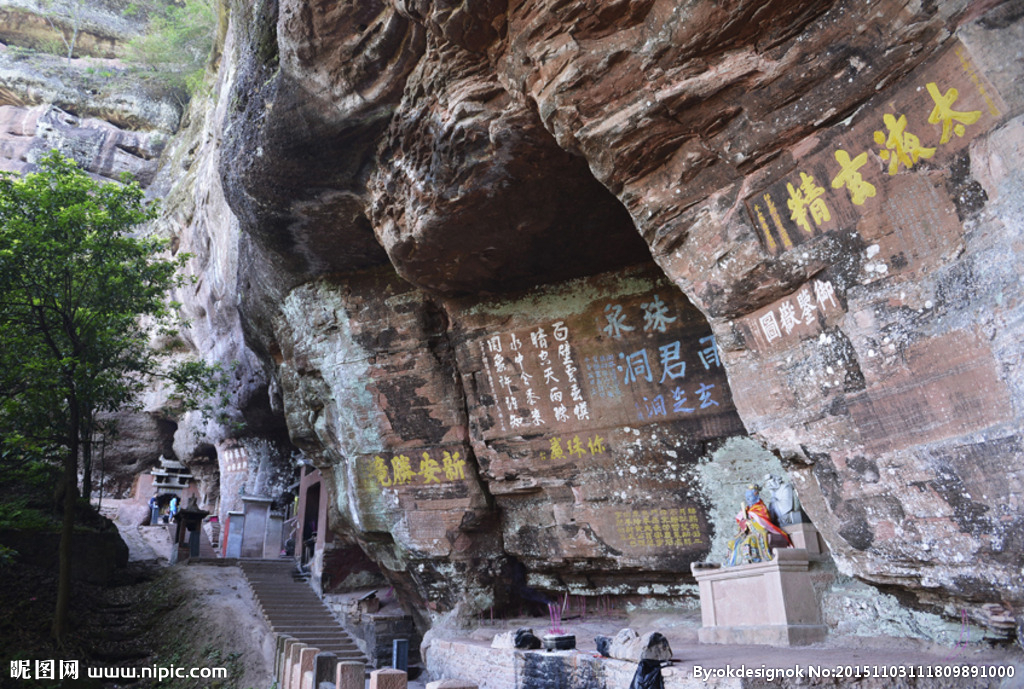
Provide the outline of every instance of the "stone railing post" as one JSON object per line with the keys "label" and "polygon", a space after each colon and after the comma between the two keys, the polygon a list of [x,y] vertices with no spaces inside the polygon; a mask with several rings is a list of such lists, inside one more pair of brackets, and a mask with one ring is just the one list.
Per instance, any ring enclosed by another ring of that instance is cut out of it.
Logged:
{"label": "stone railing post", "polygon": [[336,669],[335,681],[336,689],[365,689],[365,664],[357,661],[344,661],[337,664]]}
{"label": "stone railing post", "polygon": [[407,673],[401,670],[389,668],[371,671],[369,689],[407,689]]}

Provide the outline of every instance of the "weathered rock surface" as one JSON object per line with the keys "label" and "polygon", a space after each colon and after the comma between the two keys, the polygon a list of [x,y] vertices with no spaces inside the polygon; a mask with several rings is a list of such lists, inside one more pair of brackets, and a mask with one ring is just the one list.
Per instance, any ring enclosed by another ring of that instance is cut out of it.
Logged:
{"label": "weathered rock surface", "polygon": [[[100,178],[118,181],[122,172],[129,172],[145,187],[152,181],[168,138],[178,127],[184,104],[171,93],[148,84],[115,59],[69,59],[25,48],[34,41],[22,29],[42,22],[51,39],[60,40],[51,20],[59,27],[60,8],[23,0],[10,0],[0,5],[0,40],[14,42],[10,46],[0,42],[0,170],[24,173],[33,170],[37,160],[54,148],[77,161],[86,170]],[[142,32],[145,13],[133,20],[118,17],[124,3],[98,1],[74,3],[82,13],[82,46],[90,46],[90,31],[104,25],[110,30],[104,34],[113,48]]]}
{"label": "weathered rock surface", "polygon": [[157,465],[160,456],[173,456],[173,439],[178,425],[158,413],[133,412],[116,414],[116,434],[104,440],[94,449],[93,470],[94,493],[102,491],[103,497],[122,498],[129,497],[134,489],[137,477]]}
{"label": "weathered rock surface", "polygon": [[[214,414],[205,416],[199,412],[177,413],[167,390],[154,390],[145,401],[146,408],[174,414],[177,424],[172,451],[200,481],[200,491],[207,509],[218,504],[221,524],[225,523],[228,511],[242,509],[240,494],[280,500],[294,479],[294,468],[279,396],[259,359],[246,343],[239,311],[240,297],[247,289],[239,284],[245,277],[238,219],[227,205],[219,171],[223,145],[222,134],[231,109],[226,93],[236,72],[225,64],[210,95],[197,101],[182,132],[170,143],[152,187],[153,194],[164,197],[164,207],[168,209],[155,224],[153,231],[171,240],[172,251],[191,255],[184,272],[194,279],[171,295],[179,302],[188,325],[173,343],[172,359],[182,361],[198,357],[209,363],[219,363],[228,375],[227,404],[213,399]],[[222,49],[229,53],[234,49],[231,35]]]}
{"label": "weathered rock surface", "polygon": [[159,155],[166,140],[161,134],[125,131],[103,120],[76,117],[53,106],[44,105],[28,108],[0,104],[0,169],[24,174],[37,169],[36,162],[54,149],[75,160],[88,172],[107,181],[119,181],[122,173],[130,173],[143,186],[148,186],[156,173]]}
{"label": "weathered rock surface", "polygon": [[178,130],[184,107],[181,96],[138,76],[120,61],[85,58],[68,61],[53,55],[25,52],[0,44],[0,104],[24,107],[52,105],[78,116],[100,119],[120,128],[145,131],[156,130],[166,136]]}
{"label": "weathered rock surface", "polygon": [[[226,47],[217,108],[202,138],[203,184],[186,206],[187,243],[219,278],[225,338],[242,332],[264,368],[250,362],[252,390],[265,389],[269,416],[283,412],[292,441],[321,468],[334,491],[332,526],[378,561],[409,604],[436,615],[470,615],[493,604],[542,603],[556,594],[615,595],[637,604],[688,596],[688,563],[716,552],[745,484],[775,470],[770,460],[734,458],[748,432],[785,459],[806,509],[845,572],[1005,632],[1007,616],[1023,619],[1020,415],[1021,260],[1024,68],[1016,52],[1024,26],[1019,3],[790,2],[494,3],[297,3],[232,3],[232,44]],[[610,194],[624,207],[657,266],[643,258]],[[228,355],[219,337],[202,336],[195,345],[218,358]]]}

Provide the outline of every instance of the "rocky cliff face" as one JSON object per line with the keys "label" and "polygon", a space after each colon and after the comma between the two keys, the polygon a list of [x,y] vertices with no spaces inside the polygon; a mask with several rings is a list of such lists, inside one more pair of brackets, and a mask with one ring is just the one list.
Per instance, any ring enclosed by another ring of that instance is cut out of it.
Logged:
{"label": "rocky cliff face", "polygon": [[617,596],[641,606],[690,596],[689,562],[719,556],[744,485],[785,467],[843,572],[958,618],[961,608],[997,634],[1015,634],[1024,616],[1020,367],[1024,133],[1024,11],[1014,2],[579,2],[463,3],[230,1],[231,25],[211,104],[164,158],[164,184],[177,183],[164,230],[195,256],[196,292],[182,295],[196,318],[190,342],[209,357],[240,361],[236,405],[248,429],[204,428],[204,441],[177,440],[178,455],[226,451],[263,433],[286,455],[290,441],[323,470],[333,492],[332,529],[375,559],[426,623],[564,594]]}
{"label": "rocky cliff face", "polygon": [[[293,440],[335,484],[334,527],[368,551],[414,601],[439,614],[562,592],[674,599],[687,594],[687,563],[707,556],[730,529],[728,516],[743,484],[779,467],[747,435],[781,457],[843,571],[1005,630],[1024,605],[1021,571],[1019,325],[1022,120],[1021,12],[1015,3],[674,3],[295,3],[232,3],[233,46],[220,99],[227,101],[218,167],[226,201],[240,224],[238,282],[242,326],[265,367]],[[750,443],[746,466],[735,460],[737,443]],[[711,474],[716,460],[733,470]]]}

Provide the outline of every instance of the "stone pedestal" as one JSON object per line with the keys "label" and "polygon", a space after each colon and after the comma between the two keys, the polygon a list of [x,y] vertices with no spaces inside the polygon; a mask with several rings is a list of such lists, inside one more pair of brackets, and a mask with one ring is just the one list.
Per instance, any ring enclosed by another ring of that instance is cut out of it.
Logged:
{"label": "stone pedestal", "polygon": [[691,568],[699,584],[703,627],[697,634],[701,643],[733,644],[757,644],[779,646],[806,645],[823,641],[826,633],[808,572],[809,561],[807,550],[800,548],[783,548],[775,551],[775,558],[770,562],[728,567],[700,567],[695,562]]}
{"label": "stone pedestal", "polygon": [[275,642],[274,675],[279,680],[278,685],[282,686],[281,677],[281,669],[284,665],[288,654],[286,648],[289,642],[294,643],[295,639],[289,635],[277,634]]}
{"label": "stone pedestal", "polygon": [[282,689],[299,689],[299,677],[298,670],[300,666],[301,652],[310,646],[301,642],[296,642],[288,649],[288,655],[283,675]]}
{"label": "stone pedestal", "polygon": [[333,683],[335,679],[335,671],[338,661],[337,657],[334,653],[326,652],[322,652],[316,655],[314,662],[314,688],[318,687],[325,682]]}
{"label": "stone pedestal", "polygon": [[425,689],[479,689],[477,684],[466,680],[454,679],[447,679],[445,680],[440,680],[428,683]]}
{"label": "stone pedestal", "polygon": [[369,689],[407,689],[407,673],[400,670],[389,668],[372,671],[370,677]]}

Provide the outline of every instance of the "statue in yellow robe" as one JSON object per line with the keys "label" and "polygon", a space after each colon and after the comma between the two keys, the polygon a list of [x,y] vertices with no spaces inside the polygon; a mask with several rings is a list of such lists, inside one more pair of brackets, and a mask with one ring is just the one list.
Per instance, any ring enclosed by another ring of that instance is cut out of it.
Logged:
{"label": "statue in yellow robe", "polygon": [[760,486],[750,485],[746,491],[741,510],[736,516],[739,532],[734,540],[729,542],[729,553],[724,565],[731,566],[771,561],[774,546],[787,547],[793,545],[788,536],[772,519],[768,509],[760,497]]}

